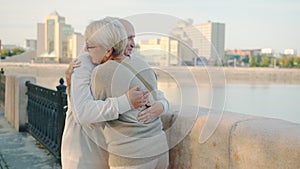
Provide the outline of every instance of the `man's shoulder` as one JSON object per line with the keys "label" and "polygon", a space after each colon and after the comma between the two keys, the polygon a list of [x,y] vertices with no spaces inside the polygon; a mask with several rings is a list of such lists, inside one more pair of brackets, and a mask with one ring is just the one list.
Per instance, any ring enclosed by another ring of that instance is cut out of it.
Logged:
{"label": "man's shoulder", "polygon": [[136,69],[138,70],[136,71],[151,70],[151,67],[144,59],[137,55],[132,55],[134,56],[130,56],[130,62],[129,62],[131,65],[132,66]]}
{"label": "man's shoulder", "polygon": [[139,55],[135,54],[130,56],[130,60],[132,60],[132,62],[138,62],[143,64],[147,64],[148,66],[148,63]]}
{"label": "man's shoulder", "polygon": [[84,60],[90,60],[89,57],[89,53],[85,52],[86,53],[83,53],[78,56],[77,55],[77,60],[81,61]]}
{"label": "man's shoulder", "polygon": [[77,60],[81,62],[81,65],[87,65],[92,67],[95,66],[91,61],[89,54],[87,53],[88,52],[84,53],[78,56],[77,59]]}

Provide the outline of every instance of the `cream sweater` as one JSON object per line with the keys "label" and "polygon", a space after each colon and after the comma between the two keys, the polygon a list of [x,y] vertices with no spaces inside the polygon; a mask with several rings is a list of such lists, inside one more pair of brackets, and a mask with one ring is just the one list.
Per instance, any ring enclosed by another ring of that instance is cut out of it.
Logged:
{"label": "cream sweater", "polygon": [[[109,162],[110,166],[129,166],[141,164],[152,160],[156,158],[160,155],[168,151],[168,147],[166,137],[164,132],[162,129],[162,123],[160,117],[146,124],[138,122],[137,117],[139,112],[146,107],[142,107],[138,109],[131,110],[119,115],[118,120],[112,120],[107,122],[104,129],[104,134],[107,145],[107,149],[109,152]],[[140,80],[133,72],[123,65],[116,61],[109,61],[98,66],[93,71],[91,79],[91,89],[95,99],[105,99],[108,97],[117,97],[123,94],[129,89],[139,84],[141,90],[148,90]],[[154,72],[147,63],[136,57],[125,58],[124,61],[141,74],[146,81],[151,85],[154,90],[149,97],[149,102],[156,100],[161,100],[164,106],[166,112],[168,108],[168,103],[163,94],[163,93],[157,90],[157,80]]]}

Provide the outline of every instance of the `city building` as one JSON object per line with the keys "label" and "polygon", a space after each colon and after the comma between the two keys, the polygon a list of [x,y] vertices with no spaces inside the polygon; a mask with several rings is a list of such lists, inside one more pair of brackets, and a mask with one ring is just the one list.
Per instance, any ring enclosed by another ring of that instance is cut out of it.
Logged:
{"label": "city building", "polygon": [[169,37],[161,36],[163,37],[158,38],[148,39],[139,41],[137,47],[138,45],[138,52],[140,56],[144,59],[151,65],[160,66],[179,65],[181,64],[178,55],[179,57],[179,50],[178,52],[179,47],[178,40],[173,39]]}
{"label": "city building", "polygon": [[285,49],[284,51],[284,55],[287,56],[296,56],[297,55],[297,51],[294,49]]}
{"label": "city building", "polygon": [[204,62],[198,65],[215,64],[216,59],[224,59],[225,33],[225,24],[221,23],[214,23],[209,21],[205,23],[193,25],[191,20],[187,20],[185,21],[181,21],[173,28],[169,37],[164,36],[159,38],[143,40],[139,41],[139,48],[140,54],[146,56],[150,56],[145,58],[150,64],[157,65],[190,65],[188,66],[197,65],[202,60]]}
{"label": "city building", "polygon": [[192,42],[192,46],[197,54],[201,57],[205,57],[208,60],[214,60],[217,58],[224,59],[225,37],[225,24],[223,23],[219,23],[208,21],[204,23],[191,25],[184,28],[185,31],[188,37],[190,38]]}
{"label": "city building", "polygon": [[261,51],[261,49],[235,49],[231,50],[226,50],[225,52],[226,54],[224,55],[238,55],[242,57],[245,57],[256,56],[260,55]]}
{"label": "city building", "polygon": [[24,42],[23,48],[26,50],[36,50],[37,48],[37,40],[31,39],[25,39]]}
{"label": "city building", "polygon": [[270,48],[264,48],[262,49],[261,50],[261,54],[270,55],[274,55],[274,50]]}
{"label": "city building", "polygon": [[68,44],[68,49],[67,47],[68,51],[68,58],[75,58],[80,54],[84,52],[84,36],[82,34],[78,33],[73,33],[70,37],[69,35]]}
{"label": "city building", "polygon": [[37,35],[37,59],[49,60],[53,60],[59,62],[69,62],[71,59],[76,57],[80,53],[74,53],[73,49],[79,52],[77,45],[82,47],[84,42],[82,37],[81,39],[79,33],[74,33],[74,28],[70,25],[66,24],[65,17],[60,16],[56,11],[49,15],[44,18],[44,23],[38,23],[37,28],[38,26]]}

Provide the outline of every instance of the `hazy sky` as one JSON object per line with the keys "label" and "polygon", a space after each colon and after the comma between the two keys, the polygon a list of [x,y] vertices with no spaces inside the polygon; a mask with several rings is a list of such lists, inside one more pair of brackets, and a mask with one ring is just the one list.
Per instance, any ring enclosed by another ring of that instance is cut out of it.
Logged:
{"label": "hazy sky", "polygon": [[105,1],[101,0],[10,0],[0,0],[0,38],[3,44],[13,44],[22,45],[25,38],[31,38],[36,39],[37,29],[37,22],[43,22],[45,16],[56,10],[62,16],[66,17],[66,23],[72,25],[76,32],[83,33],[86,25],[92,20],[99,19],[108,16],[112,16],[125,17],[138,14],[149,13],[159,13],[166,14],[183,19],[192,18],[196,24],[209,20],[213,22],[218,22],[225,23],[226,27],[225,39],[225,48],[234,49],[274,48],[276,52],[281,52],[287,48],[297,49],[300,54],[300,0],[294,0],[204,0],[114,0],[109,0]]}

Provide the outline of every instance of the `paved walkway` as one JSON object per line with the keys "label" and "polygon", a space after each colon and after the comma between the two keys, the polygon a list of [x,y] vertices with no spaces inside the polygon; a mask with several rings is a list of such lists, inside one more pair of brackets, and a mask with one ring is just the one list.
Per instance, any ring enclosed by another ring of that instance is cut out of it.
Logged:
{"label": "paved walkway", "polygon": [[8,123],[4,116],[3,112],[0,112],[0,169],[61,169],[61,167],[56,161],[54,157],[48,151],[44,149],[38,147],[41,147],[31,135],[26,132],[18,132],[13,128]]}

